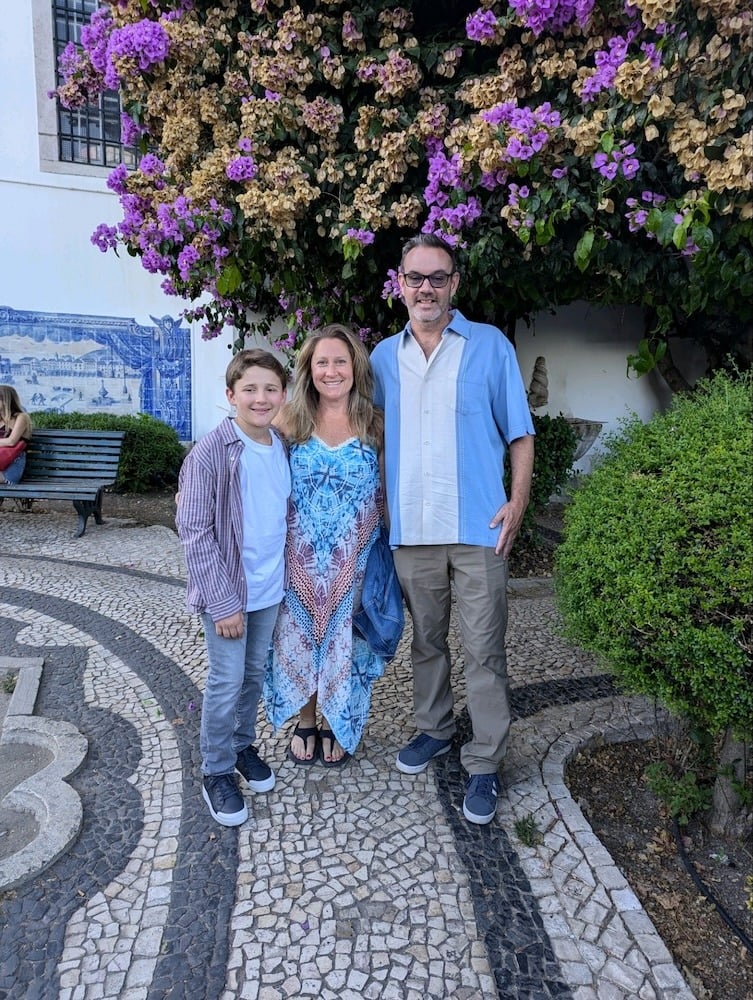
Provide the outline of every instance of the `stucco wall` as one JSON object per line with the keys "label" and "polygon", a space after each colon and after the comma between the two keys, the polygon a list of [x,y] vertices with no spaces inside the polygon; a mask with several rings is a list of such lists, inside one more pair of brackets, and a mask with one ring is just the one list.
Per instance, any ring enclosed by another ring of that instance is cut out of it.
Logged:
{"label": "stucco wall", "polygon": [[[155,318],[169,316],[176,320],[187,303],[161,292],[161,277],[150,274],[125,252],[104,254],[89,242],[91,234],[102,221],[113,226],[121,219],[117,197],[106,186],[107,171],[56,164],[54,170],[42,169],[42,146],[49,154],[50,141],[44,142],[54,129],[54,105],[45,94],[53,84],[50,33],[51,3],[47,0],[8,4],[0,37],[0,308],[49,315],[73,324],[77,316],[89,325],[100,316],[104,327],[112,320],[132,321],[141,328],[155,327]],[[228,410],[224,392],[224,372],[230,357],[231,334],[210,343],[202,340],[198,323],[190,326],[190,400],[189,439],[196,439],[213,428]],[[25,379],[18,388],[23,397],[26,391]],[[4,351],[0,338],[0,359]]]}
{"label": "stucco wall", "polygon": [[[521,323],[516,331],[516,346],[524,382],[528,388],[537,356],[543,356],[547,362],[549,402],[533,412],[554,416],[558,414],[602,422],[603,428],[592,447],[575,465],[576,471],[587,472],[600,451],[604,435],[618,430],[623,419],[635,414],[645,421],[658,411],[664,411],[671,399],[671,393],[663,379],[655,372],[639,378],[627,374],[627,355],[634,353],[643,335],[641,311],[634,308],[604,308],[579,303],[559,309],[555,314],[538,314],[529,328]],[[702,373],[702,358],[691,343],[673,344],[673,351],[685,376],[694,381]]]}

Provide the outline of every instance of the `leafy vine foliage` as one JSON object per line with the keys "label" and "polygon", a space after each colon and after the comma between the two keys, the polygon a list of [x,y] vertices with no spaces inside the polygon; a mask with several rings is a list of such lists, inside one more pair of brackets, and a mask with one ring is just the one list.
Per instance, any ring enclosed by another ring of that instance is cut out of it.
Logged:
{"label": "leafy vine foliage", "polygon": [[290,348],[309,328],[334,320],[351,322],[367,341],[379,339],[402,321],[394,275],[402,241],[419,229],[441,232],[460,248],[464,274],[459,305],[471,315],[500,323],[581,298],[592,302],[641,304],[652,314],[652,337],[698,331],[719,352],[727,348],[731,330],[750,319],[753,296],[753,236],[751,65],[753,13],[735,0],[589,0],[395,4],[372,0],[324,0],[294,3],[271,0],[115,0],[97,10],[82,36],[83,47],[65,51],[59,99],[73,107],[105,88],[118,88],[124,101],[123,139],[141,146],[139,169],[116,168],[108,182],[119,196],[124,216],[117,226],[100,225],[92,240],[104,250],[123,246],[164,279],[165,290],[191,300],[188,317],[201,319],[206,337],[216,336],[227,322],[242,335],[284,319]]}

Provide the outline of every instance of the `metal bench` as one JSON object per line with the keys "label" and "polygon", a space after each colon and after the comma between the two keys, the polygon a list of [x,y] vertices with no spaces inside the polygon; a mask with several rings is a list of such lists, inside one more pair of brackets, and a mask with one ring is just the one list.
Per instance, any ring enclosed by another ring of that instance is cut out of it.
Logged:
{"label": "metal bench", "polygon": [[76,537],[80,537],[85,533],[88,517],[93,516],[97,524],[103,524],[101,509],[104,488],[115,483],[125,431],[107,431],[35,429],[27,449],[27,460],[25,472],[21,482],[14,485],[0,482],[0,498],[12,498],[19,501],[46,500],[71,500],[79,518]]}

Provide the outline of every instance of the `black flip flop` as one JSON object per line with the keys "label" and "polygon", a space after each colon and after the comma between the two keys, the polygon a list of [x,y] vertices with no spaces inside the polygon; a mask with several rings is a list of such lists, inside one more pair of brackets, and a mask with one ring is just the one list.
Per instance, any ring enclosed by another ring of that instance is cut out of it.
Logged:
{"label": "black flip flop", "polygon": [[310,738],[315,736],[315,744],[312,759],[301,758],[297,757],[289,746],[287,752],[287,758],[294,763],[301,766],[310,766],[316,763],[318,759],[320,746],[319,735],[319,731],[316,726],[303,728],[296,724],[292,737],[298,736],[303,742],[306,747]]}
{"label": "black flip flop", "polygon": [[343,766],[351,760],[351,754],[346,751],[341,759],[334,761],[328,761],[324,759],[324,755],[322,741],[325,739],[330,740],[333,746],[336,739],[335,735],[330,729],[321,729],[319,732],[319,747],[321,755],[321,763],[324,768],[335,768]]}

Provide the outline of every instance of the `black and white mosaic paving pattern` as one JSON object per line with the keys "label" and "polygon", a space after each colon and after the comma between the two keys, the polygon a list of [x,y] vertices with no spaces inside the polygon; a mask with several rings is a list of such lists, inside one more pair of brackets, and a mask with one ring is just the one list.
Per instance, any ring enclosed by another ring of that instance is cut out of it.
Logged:
{"label": "black and white mosaic paving pattern", "polygon": [[[502,771],[505,790],[497,817],[488,827],[473,827],[461,817],[464,777],[457,752],[469,725],[462,695],[462,661],[454,632],[458,735],[452,752],[415,777],[395,770],[394,753],[412,734],[408,636],[374,693],[372,713],[362,746],[343,770],[296,767],[284,758],[290,732],[273,733],[260,716],[258,746],[277,772],[277,787],[265,797],[246,793],[251,818],[241,829],[223,829],[212,821],[200,796],[198,737],[205,654],[198,622],[185,613],[182,556],[173,532],[114,520],[72,541],[64,516],[10,514],[0,560],[0,647],[6,656],[45,658],[36,714],[73,723],[87,738],[90,753],[70,783],[83,801],[84,821],[79,837],[56,863],[21,887],[0,895],[0,998],[141,998],[393,998],[397,1000],[436,998],[692,998],[645,914],[563,788],[563,763],[582,741],[601,731],[622,739],[648,724],[648,711],[639,702],[616,697],[594,662],[562,639],[548,586],[522,588],[511,595],[508,652],[514,715],[510,752]],[[533,814],[546,834],[539,848],[526,848],[514,837],[514,819]]]}

